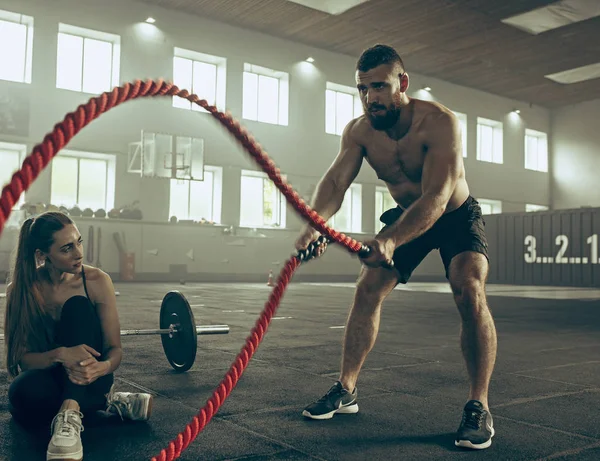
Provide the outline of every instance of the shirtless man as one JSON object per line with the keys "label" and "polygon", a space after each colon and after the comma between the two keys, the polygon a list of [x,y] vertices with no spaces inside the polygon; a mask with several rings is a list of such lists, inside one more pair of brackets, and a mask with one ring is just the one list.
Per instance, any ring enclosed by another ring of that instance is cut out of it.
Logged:
{"label": "shirtless man", "polygon": [[[470,381],[469,394],[455,441],[456,446],[478,449],[489,448],[494,432],[492,418],[488,405],[488,388],[495,361],[497,344],[495,326],[486,301],[485,284],[488,273],[487,244],[480,207],[470,193],[465,177],[459,124],[452,112],[440,104],[409,98],[406,94],[410,81],[401,59],[393,48],[378,44],[363,53],[357,64],[356,79],[365,114],[349,123],[342,134],[340,152],[317,186],[311,205],[326,221],[340,209],[345,193],[358,174],[363,160],[367,161],[387,187],[398,206],[385,212],[380,219],[386,225],[373,240],[365,242],[372,250],[368,256],[361,258],[363,264],[345,330],[340,378],[324,396],[305,408],[302,415],[315,419],[329,419],[336,413],[358,413],[356,384],[360,370],[376,339],[382,302],[398,283],[407,283],[412,273],[431,250],[439,249],[462,323],[460,341]],[[303,250],[320,236],[308,223],[296,242],[296,250]],[[327,244],[316,247],[315,254],[320,256]]]}

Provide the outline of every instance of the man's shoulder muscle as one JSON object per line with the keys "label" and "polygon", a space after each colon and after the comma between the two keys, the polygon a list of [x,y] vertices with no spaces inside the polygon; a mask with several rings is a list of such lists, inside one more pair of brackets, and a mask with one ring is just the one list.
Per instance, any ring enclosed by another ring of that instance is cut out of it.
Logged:
{"label": "man's shoulder muscle", "polygon": [[348,140],[353,142],[362,146],[364,143],[371,127],[368,121],[364,115],[358,117],[351,120],[347,125],[345,129],[345,133]]}
{"label": "man's shoulder muscle", "polygon": [[420,129],[425,144],[433,144],[448,143],[451,145],[460,142],[460,124],[456,116],[450,110],[432,110],[424,116]]}

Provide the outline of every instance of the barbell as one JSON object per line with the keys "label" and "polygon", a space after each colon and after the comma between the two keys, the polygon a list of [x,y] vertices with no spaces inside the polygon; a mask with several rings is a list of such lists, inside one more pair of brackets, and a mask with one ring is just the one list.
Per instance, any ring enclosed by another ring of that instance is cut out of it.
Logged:
{"label": "barbell", "polygon": [[[120,331],[121,336],[153,335],[160,334],[164,352],[168,361],[175,371],[184,372],[190,369],[194,364],[197,352],[198,335],[229,334],[229,325],[212,325],[202,326],[196,325],[193,313],[189,303],[183,294],[175,289],[165,295],[161,304],[159,319],[159,329],[129,329]],[[0,334],[0,340],[4,340],[4,334]]]}

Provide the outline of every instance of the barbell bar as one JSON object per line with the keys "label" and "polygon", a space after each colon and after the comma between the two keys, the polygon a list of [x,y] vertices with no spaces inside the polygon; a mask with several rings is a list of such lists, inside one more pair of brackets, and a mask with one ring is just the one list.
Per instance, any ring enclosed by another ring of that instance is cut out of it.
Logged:
{"label": "barbell bar", "polygon": [[[171,290],[165,296],[161,304],[158,329],[128,329],[120,331],[121,336],[156,335],[161,335],[161,340],[166,358],[175,371],[184,372],[190,369],[194,364],[197,352],[197,335],[208,335],[229,334],[229,325],[212,325],[202,326],[196,325],[193,313],[188,301],[182,293],[176,290]],[[4,340],[4,334],[0,334],[0,340]]]}
{"label": "barbell bar", "polygon": [[[170,328],[168,329],[135,329],[121,330],[121,336],[140,335],[172,334],[177,333],[177,328]],[[196,335],[204,335],[229,334],[229,325],[211,325],[209,326],[196,326]]]}

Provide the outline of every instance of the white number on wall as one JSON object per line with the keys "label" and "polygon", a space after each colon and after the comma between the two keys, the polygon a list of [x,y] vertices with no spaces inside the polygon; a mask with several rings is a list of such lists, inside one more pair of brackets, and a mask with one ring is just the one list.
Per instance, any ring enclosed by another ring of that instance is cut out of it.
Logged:
{"label": "white number on wall", "polygon": [[568,237],[565,235],[558,235],[555,240],[556,245],[561,245],[561,247],[558,251],[555,261],[557,263],[568,263],[569,261],[568,257],[563,257],[568,247]]}
{"label": "white number on wall", "polygon": [[587,243],[591,245],[590,255],[591,263],[594,264],[598,263],[598,234],[594,234],[587,239]]}
{"label": "white number on wall", "polygon": [[526,252],[524,256],[525,262],[530,263],[534,263],[536,260],[536,237],[529,235],[525,236],[524,244],[529,246],[526,247]]}

